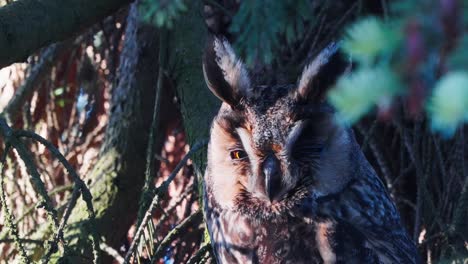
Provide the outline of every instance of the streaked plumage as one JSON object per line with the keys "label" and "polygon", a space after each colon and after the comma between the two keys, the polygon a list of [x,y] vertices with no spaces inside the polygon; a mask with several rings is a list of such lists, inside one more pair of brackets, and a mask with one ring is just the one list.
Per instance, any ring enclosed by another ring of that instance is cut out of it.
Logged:
{"label": "streaked plumage", "polygon": [[365,158],[355,140],[351,129],[335,124],[333,110],[323,102],[324,93],[337,74],[332,71],[343,71],[343,66],[336,53],[337,47],[333,44],[323,51],[304,71],[297,85],[275,86],[260,86],[252,84],[243,65],[236,57],[228,42],[215,38],[206,50],[203,64],[205,77],[209,88],[224,102],[213,123],[208,151],[208,164],[205,176],[205,215],[215,254],[219,263],[418,263],[416,248],[403,227],[397,210],[375,172]]}

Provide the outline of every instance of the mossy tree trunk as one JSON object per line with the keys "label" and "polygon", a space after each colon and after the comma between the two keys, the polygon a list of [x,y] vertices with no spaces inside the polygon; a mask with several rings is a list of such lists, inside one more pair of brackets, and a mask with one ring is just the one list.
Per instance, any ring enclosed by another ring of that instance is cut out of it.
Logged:
{"label": "mossy tree trunk", "polygon": [[[132,5],[128,18],[124,46],[121,56],[121,62],[118,82],[112,91],[111,107],[109,115],[109,122],[100,156],[92,173],[86,177],[86,182],[91,190],[94,207],[96,211],[96,228],[100,236],[112,247],[118,249],[126,240],[126,236],[130,226],[135,221],[139,198],[144,183],[145,159],[149,129],[152,119],[152,113],[158,73],[158,45],[159,41],[157,31],[154,27],[139,22],[136,3]],[[89,235],[91,224],[87,219],[83,204],[78,204],[74,210],[69,222],[65,239],[68,243],[68,250],[61,259],[67,263],[91,263],[92,256]],[[156,153],[160,152],[163,143],[166,120],[165,115],[161,114],[155,138]],[[160,108],[162,113],[173,111],[170,107],[171,103],[166,101],[161,101]],[[170,98],[167,90],[162,89],[162,98]],[[110,263],[110,259],[103,255],[104,263]]]}
{"label": "mossy tree trunk", "polygon": [[[121,56],[118,80],[112,91],[111,107],[109,115],[109,122],[100,156],[93,171],[84,178],[93,196],[93,203],[96,213],[96,221],[92,224],[88,219],[84,203],[79,202],[73,211],[65,232],[66,250],[63,256],[56,256],[63,263],[91,263],[93,258],[90,235],[92,229],[96,230],[109,246],[118,250],[126,240],[128,229],[135,220],[139,200],[144,182],[144,175],[146,163],[145,157],[148,140],[148,133],[151,122],[155,90],[157,86],[159,42],[159,38],[157,29],[139,21],[137,3],[133,3],[128,16],[124,47]],[[220,104],[207,88],[205,84],[201,65],[206,31],[201,13],[202,9],[201,2],[192,0],[189,7],[190,12],[185,13],[169,34],[169,67],[175,71],[169,74],[175,77],[176,91],[172,91],[166,86],[161,95],[160,118],[155,140],[156,153],[160,152],[164,137],[165,125],[170,117],[169,112],[174,111],[170,98],[172,92],[176,92],[180,100],[180,107],[189,144],[207,139],[211,122]],[[203,172],[206,161],[206,152],[201,151],[193,158],[198,176]],[[112,259],[101,253],[103,263],[111,263]]]}
{"label": "mossy tree trunk", "polygon": [[[171,32],[170,39],[170,47],[172,47],[172,52],[170,58],[171,64],[176,65],[177,72],[172,75],[176,77],[176,91],[180,101],[180,106],[188,142],[192,145],[198,141],[203,140],[208,138],[212,120],[220,106],[220,102],[208,89],[204,80],[202,66],[202,55],[205,45],[207,30],[202,15],[202,1],[190,1],[188,8],[190,12],[183,15]],[[206,164],[206,151],[201,151],[193,158],[197,173],[202,173]]]}

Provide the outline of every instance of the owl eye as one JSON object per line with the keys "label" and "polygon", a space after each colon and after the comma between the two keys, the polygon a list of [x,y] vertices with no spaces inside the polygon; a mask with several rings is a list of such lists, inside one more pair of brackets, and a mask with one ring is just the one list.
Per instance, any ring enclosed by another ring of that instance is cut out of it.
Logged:
{"label": "owl eye", "polygon": [[246,155],[245,151],[239,150],[233,150],[229,152],[231,153],[230,154],[231,160],[242,160],[246,158],[247,158],[247,153]]}

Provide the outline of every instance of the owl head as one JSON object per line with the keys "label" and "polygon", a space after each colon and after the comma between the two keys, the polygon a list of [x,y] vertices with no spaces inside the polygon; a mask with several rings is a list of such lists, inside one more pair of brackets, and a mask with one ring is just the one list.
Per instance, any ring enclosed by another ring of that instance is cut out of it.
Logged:
{"label": "owl head", "polygon": [[237,211],[248,217],[263,219],[269,219],[290,214],[295,208],[306,200],[316,199],[340,191],[353,177],[351,170],[352,136],[349,129],[343,127],[336,123],[333,110],[324,100],[326,91],[345,67],[337,51],[338,47],[334,42],[323,50],[304,70],[296,84],[267,86],[252,83],[246,68],[236,56],[231,46],[225,39],[213,38],[205,50],[203,64],[204,76],[208,87],[222,102],[219,112],[213,122],[208,150],[208,163],[205,179],[205,184],[211,199],[221,208]]}

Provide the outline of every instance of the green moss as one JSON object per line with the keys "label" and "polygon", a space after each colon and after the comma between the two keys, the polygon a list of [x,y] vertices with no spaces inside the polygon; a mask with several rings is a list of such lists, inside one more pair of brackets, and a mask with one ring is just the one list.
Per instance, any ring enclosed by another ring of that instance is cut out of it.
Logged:
{"label": "green moss", "polygon": [[[220,106],[220,102],[209,90],[206,86],[203,75],[202,66],[202,54],[207,33],[201,14],[202,6],[198,1],[191,1],[188,8],[191,12],[187,13],[182,21],[176,25],[171,33],[170,41],[174,51],[170,57],[171,65],[176,65],[177,73],[176,88],[181,104],[181,110],[184,122],[185,129],[188,137],[188,141],[191,145],[199,140],[208,138],[212,120]],[[206,162],[206,151],[199,151],[193,158],[198,173],[203,172]]]}

